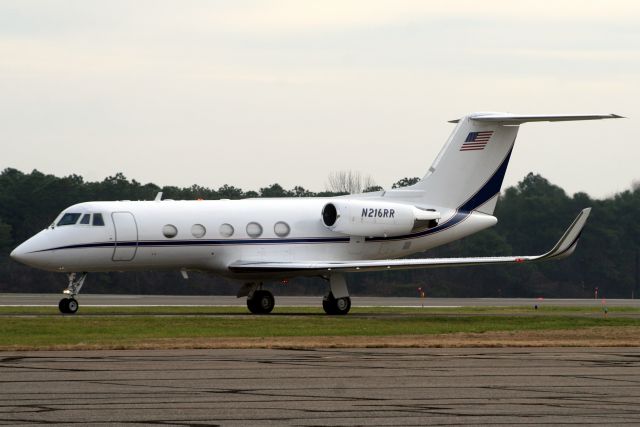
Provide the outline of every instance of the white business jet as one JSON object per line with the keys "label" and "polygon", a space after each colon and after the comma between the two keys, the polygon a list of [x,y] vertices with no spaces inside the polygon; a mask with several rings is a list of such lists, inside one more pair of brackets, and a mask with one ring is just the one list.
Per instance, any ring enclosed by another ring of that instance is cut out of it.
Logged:
{"label": "white business jet", "polygon": [[66,273],[70,282],[58,307],[62,313],[75,313],[78,309],[77,296],[89,272],[149,270],[179,270],[186,279],[189,271],[213,272],[241,282],[238,297],[246,296],[248,309],[254,314],[271,313],[275,303],[273,295],[262,287],[262,280],[282,280],[298,276],[321,276],[329,281],[329,291],[322,301],[326,314],[346,314],[352,306],[343,273],[369,271],[532,262],[565,258],[574,251],[591,208],[583,210],[552,249],[543,255],[498,257],[398,259],[474,234],[498,223],[493,214],[520,124],[527,122],[607,119],[621,117],[616,115],[517,115],[505,113],[473,113],[453,122],[456,127],[422,180],[409,187],[362,194],[325,198],[264,198],[237,200],[191,201],[161,200],[161,193],[152,201],[85,202],[66,208],[51,225],[22,244],[10,254],[13,259],[40,269]]}

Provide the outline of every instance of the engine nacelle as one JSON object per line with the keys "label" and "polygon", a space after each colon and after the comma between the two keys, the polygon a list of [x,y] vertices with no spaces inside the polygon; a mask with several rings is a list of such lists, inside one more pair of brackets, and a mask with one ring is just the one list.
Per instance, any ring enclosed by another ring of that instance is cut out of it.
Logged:
{"label": "engine nacelle", "polygon": [[435,227],[441,216],[438,211],[421,209],[414,206],[395,203],[367,200],[350,200],[338,200],[327,203],[322,210],[322,222],[330,230],[352,236],[373,237],[390,237],[404,235],[418,230]]}

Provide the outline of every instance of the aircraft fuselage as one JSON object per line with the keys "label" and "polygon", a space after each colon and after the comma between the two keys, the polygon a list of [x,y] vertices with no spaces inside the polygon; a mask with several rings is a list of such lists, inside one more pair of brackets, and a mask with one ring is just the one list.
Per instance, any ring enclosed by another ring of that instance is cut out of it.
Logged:
{"label": "aircraft fuselage", "polygon": [[[243,277],[228,270],[228,264],[238,260],[266,261],[272,259],[287,261],[347,260],[395,258],[426,250],[477,232],[495,224],[495,217],[479,213],[441,209],[443,217],[437,227],[401,236],[385,237],[350,236],[330,230],[322,223],[321,212],[326,203],[340,198],[290,198],[286,199],[258,199],[202,201],[144,201],[88,202],[71,206],[60,215],[52,227],[45,229],[18,247],[11,256],[40,269],[59,272],[91,272],[178,269],[209,271],[230,277]],[[104,226],[81,223],[83,214],[102,214]],[[67,213],[79,213],[80,217],[74,225],[55,225]],[[382,218],[393,219],[388,210],[380,209]],[[368,209],[365,216],[370,218]]]}

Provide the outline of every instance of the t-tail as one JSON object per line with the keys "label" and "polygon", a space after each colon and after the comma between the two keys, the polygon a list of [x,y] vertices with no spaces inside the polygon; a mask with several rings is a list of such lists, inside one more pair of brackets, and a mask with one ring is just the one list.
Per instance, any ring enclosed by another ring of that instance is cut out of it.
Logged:
{"label": "t-tail", "polygon": [[426,174],[421,181],[411,186],[402,188],[395,197],[402,198],[402,192],[415,201],[418,196],[431,205],[455,209],[468,212],[476,211],[492,215],[499,195],[520,124],[527,122],[548,121],[568,121],[606,119],[622,117],[614,114],[568,115],[518,115],[507,113],[473,113],[451,122],[457,125]]}

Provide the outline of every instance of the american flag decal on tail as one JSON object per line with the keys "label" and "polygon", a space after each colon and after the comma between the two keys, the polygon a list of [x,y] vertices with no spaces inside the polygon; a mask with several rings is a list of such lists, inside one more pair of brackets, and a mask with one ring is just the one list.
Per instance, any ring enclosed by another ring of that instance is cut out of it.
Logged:
{"label": "american flag decal on tail", "polygon": [[483,150],[488,143],[494,131],[482,131],[480,132],[470,132],[467,137],[465,141],[461,146],[460,151],[468,151]]}

